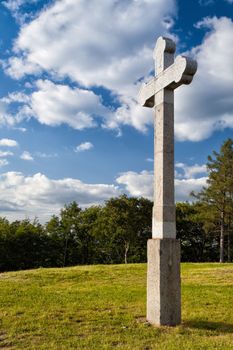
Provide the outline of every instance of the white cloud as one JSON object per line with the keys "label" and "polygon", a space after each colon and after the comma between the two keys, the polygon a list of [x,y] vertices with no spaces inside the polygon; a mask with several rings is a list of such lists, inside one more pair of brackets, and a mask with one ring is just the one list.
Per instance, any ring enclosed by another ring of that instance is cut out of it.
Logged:
{"label": "white cloud", "polygon": [[201,165],[196,164],[191,166],[186,165],[188,164],[181,163],[177,163],[176,162],[175,167],[182,170],[182,173],[178,174],[177,173],[178,177],[183,177],[187,179],[189,179],[195,177],[195,175],[202,174],[207,172],[206,166],[205,164]]}
{"label": "white cloud", "polygon": [[13,130],[16,130],[24,133],[25,131],[26,133],[27,129],[23,127],[13,127]]}
{"label": "white cloud", "polygon": [[[142,132],[146,132],[149,125],[152,125],[153,121],[153,111],[148,108],[142,109],[142,107],[137,103],[135,99],[128,97],[124,97],[120,97],[121,105],[115,112],[109,115],[107,119],[105,119],[103,126],[110,129],[116,129],[120,132],[120,127],[123,125],[131,125],[136,129]],[[135,96],[137,94],[135,91]]]}
{"label": "white cloud", "polygon": [[126,190],[128,191],[130,195],[135,196],[141,196],[146,197],[152,199],[153,197],[153,172],[147,171],[143,171],[140,173],[129,171],[127,172],[123,173],[116,179],[117,184],[125,185]]}
{"label": "white cloud", "polygon": [[[43,222],[49,219],[51,215],[58,214],[60,210],[63,206],[75,200],[80,206],[85,207],[102,204],[106,200],[112,197],[119,196],[124,191],[119,186],[106,184],[87,184],[77,179],[67,178],[57,180],[51,179],[40,173],[30,176],[25,176],[19,172],[8,172],[0,175],[0,212],[1,216],[5,216],[11,220],[37,217]],[[142,196],[153,199],[153,172],[147,171],[143,171],[140,173],[130,171],[121,174],[116,180],[116,183],[125,189],[131,196]],[[198,192],[206,183],[206,177],[196,178],[175,179],[176,201],[183,201],[189,199],[189,195],[192,190]]]}
{"label": "white cloud", "polygon": [[[133,196],[141,196],[146,197],[152,200],[153,198],[153,172],[145,170],[139,173],[131,171],[123,173],[116,179],[116,183],[123,185],[129,194]],[[192,200],[189,194],[193,191],[198,193],[206,183],[207,177],[202,177],[198,178],[191,178],[175,179],[175,193],[176,201],[181,201]]]}
{"label": "white cloud", "polygon": [[[120,97],[121,106],[114,111],[110,108],[103,105],[101,97],[96,95],[93,91],[77,88],[71,88],[70,86],[62,84],[56,84],[48,80],[38,80],[36,83],[36,89],[31,95],[27,95],[20,93],[12,93],[1,100],[8,105],[16,102],[20,104],[16,114],[13,118],[12,124],[13,124],[32,117],[36,118],[41,124],[45,124],[51,126],[58,126],[62,124],[67,124],[73,128],[79,130],[95,127],[99,124],[104,128],[117,130],[120,135],[122,125],[130,125],[134,127],[139,131],[146,132],[147,128],[153,122],[153,114],[150,109],[142,110],[141,106],[138,105],[135,100],[129,97]],[[137,94],[135,89],[135,95]]]}
{"label": "white cloud", "polygon": [[[148,73],[153,66],[152,52],[156,37],[168,32],[173,22],[171,17],[176,13],[175,0],[144,0],[140,1],[130,0],[125,2],[104,0],[100,2],[96,0],[79,0],[78,6],[76,0],[55,1],[51,6],[45,8],[38,16],[29,23],[23,25],[14,45],[15,56],[11,57],[8,62],[4,64],[5,71],[17,80],[26,74],[38,74],[44,71],[54,77],[67,77],[88,89],[94,86],[102,86],[112,91],[119,99],[121,105],[114,114],[103,107],[99,98],[93,94],[88,96],[97,104],[97,111],[103,118],[102,126],[107,128],[120,130],[121,125],[131,125],[141,131],[146,131],[148,125],[152,123],[152,117],[150,113],[142,110],[135,102],[137,95],[138,86],[137,81]],[[73,90],[73,94],[80,96],[76,106],[78,111],[74,119],[73,112],[68,108],[66,113],[50,113],[39,103],[43,95],[41,91],[45,88],[40,86],[39,91],[32,94],[33,112],[39,121],[48,125],[59,125],[64,122],[77,129],[96,126],[91,115],[95,110],[92,103],[88,109],[85,102],[88,97],[83,90]],[[56,103],[63,106],[62,94],[57,94]],[[47,92],[45,102],[51,102]],[[147,24],[145,25],[141,18],[147,18]],[[85,107],[79,105],[83,98]],[[52,102],[52,111],[54,107]]]}
{"label": "white cloud", "polygon": [[56,153],[48,153],[40,152],[36,152],[35,155],[40,158],[54,158],[58,157],[58,154]]}
{"label": "white cloud", "polygon": [[[36,90],[29,95],[18,92],[11,93],[4,97],[0,101],[0,124],[7,124],[16,129],[15,125],[26,119],[33,117],[38,120],[41,124],[45,124],[51,126],[58,126],[62,124],[66,124],[77,130],[94,127],[98,125],[98,119],[102,120],[103,127],[106,121],[112,118],[114,114],[113,111],[102,104],[102,98],[89,90],[77,88],[73,88],[64,84],[56,84],[48,80],[38,80],[35,85]],[[10,112],[12,105],[16,107],[16,112]],[[26,130],[25,128],[19,128],[22,132]],[[1,119],[1,105],[3,110]]]}
{"label": "white cloud", "polygon": [[[45,8],[37,18],[22,27],[14,46],[15,52],[19,55],[9,60],[8,73],[17,78],[26,74],[37,73],[39,69],[46,71],[52,71],[61,76],[67,76],[85,86],[102,85],[110,89],[118,91],[131,81],[135,81],[146,73],[150,64],[151,56],[149,52],[156,36],[166,32],[171,21],[167,19],[176,12],[174,0],[147,0],[135,1],[131,0],[123,2],[119,0],[115,1],[102,0],[100,4],[98,0],[79,0],[78,5],[76,0],[55,1],[52,6]],[[141,19],[146,17],[146,25]]]}
{"label": "white cloud", "polygon": [[207,177],[200,177],[202,178],[179,179],[175,179],[175,191],[176,201],[182,201],[193,200],[193,198],[191,198],[190,194],[193,190],[196,193],[200,191],[202,188],[202,187],[206,185]]}
{"label": "white cloud", "polygon": [[11,11],[13,17],[21,24],[23,24],[25,20],[29,17],[32,17],[32,13],[30,12],[21,13],[21,7],[26,4],[30,4],[30,5],[41,1],[39,0],[6,0],[1,3],[10,11]]}
{"label": "white cloud", "polygon": [[5,138],[1,139],[0,140],[0,146],[14,147],[18,146],[18,144],[16,140]]}
{"label": "white cloud", "polygon": [[[5,0],[7,1],[3,1],[3,5],[9,9],[10,11],[14,11],[18,10],[21,6],[27,2],[29,1],[27,0]],[[30,0],[32,1],[34,0]]]}
{"label": "white cloud", "polygon": [[[30,98],[24,94],[19,92],[15,92],[17,93],[11,93],[6,97],[1,98],[0,101],[0,125],[3,126],[7,126],[13,129],[16,129],[15,125],[25,119],[26,115],[26,105],[21,106],[23,104],[30,101]],[[24,128],[17,128],[22,131],[27,130]],[[16,107],[16,109],[12,109],[12,106]],[[16,104],[18,104],[17,108]]]}
{"label": "white cloud", "polygon": [[[120,131],[122,125],[130,125],[144,133],[153,122],[153,113],[151,109],[142,108],[135,102],[141,78],[147,79],[149,73],[153,68],[152,51],[156,37],[169,31],[172,22],[171,17],[176,13],[175,0],[110,1],[104,0],[100,4],[98,0],[79,1],[78,6],[76,0],[55,1],[51,6],[44,8],[37,17],[22,26],[14,45],[14,54],[5,65],[5,71],[16,79],[28,74],[38,74],[45,71],[52,78],[69,78],[78,84],[79,89],[40,80],[37,85],[37,90],[30,97],[30,110],[23,108],[17,116],[17,121],[28,115],[33,115],[41,123],[53,126],[65,123],[79,130],[98,125],[95,113],[102,118],[101,126]],[[198,61],[198,71],[191,85],[177,88],[175,100],[175,132],[178,140],[199,141],[209,137],[214,131],[233,127],[233,102],[232,98],[233,72],[233,21],[228,17],[217,18],[204,18],[196,27],[208,29],[208,35],[204,36],[202,44],[194,48],[191,53]],[[101,99],[88,89],[101,86],[110,90],[119,102],[120,106],[114,111],[103,106]],[[8,113],[2,114],[0,109],[0,123],[15,123],[14,118]],[[146,18],[146,25],[141,19]],[[108,17],[108,21],[102,19]]]}
{"label": "white cloud", "polygon": [[31,152],[25,151],[21,154],[20,158],[27,161],[31,161],[34,160],[34,159],[30,153]]}
{"label": "white cloud", "polygon": [[13,152],[9,151],[0,151],[0,157],[2,157],[13,156]]}
{"label": "white cloud", "polygon": [[2,167],[7,165],[10,163],[5,159],[0,159],[0,167]]}
{"label": "white cloud", "polygon": [[233,101],[232,97],[233,75],[233,22],[227,17],[215,18],[206,18],[196,25],[200,28],[208,28],[209,32],[205,37],[203,43],[192,50],[192,54],[198,60],[198,70],[191,85],[178,88],[176,92],[175,123],[175,131],[178,140],[184,140],[199,141],[209,137],[214,131],[223,129],[228,127],[233,129]]}
{"label": "white cloud", "polygon": [[15,121],[14,117],[9,113],[8,114],[7,108],[7,104],[0,99],[0,125],[14,125]]}
{"label": "white cloud", "polygon": [[30,97],[25,94],[21,92],[11,92],[13,93],[9,93],[7,97],[4,97],[0,100],[3,102],[7,104],[10,104],[15,102],[20,103],[26,103],[30,101]]}
{"label": "white cloud", "polygon": [[29,105],[28,114],[36,118],[40,123],[52,126],[56,126],[65,123],[69,125],[75,129],[79,130],[96,126],[96,121],[93,119],[99,116],[106,116],[109,112],[107,108],[103,105],[100,97],[96,95],[91,91],[77,88],[72,88],[66,85],[60,84],[55,84],[48,80],[40,80],[36,82],[38,90],[32,93]]}
{"label": "white cloud", "polygon": [[32,218],[36,216],[43,222],[49,219],[52,214],[58,214],[60,210],[63,206],[75,200],[80,205],[84,207],[92,205],[97,205],[112,197],[117,196],[121,193],[117,186],[104,184],[87,184],[77,179],[67,178],[58,180],[50,179],[44,175],[39,173],[32,176],[25,176],[19,172],[7,172],[7,173],[0,175],[0,214],[12,219],[22,219],[26,217]]}
{"label": "white cloud", "polygon": [[82,143],[76,147],[75,152],[81,152],[89,150],[92,148],[93,148],[93,144],[90,142],[86,142]]}

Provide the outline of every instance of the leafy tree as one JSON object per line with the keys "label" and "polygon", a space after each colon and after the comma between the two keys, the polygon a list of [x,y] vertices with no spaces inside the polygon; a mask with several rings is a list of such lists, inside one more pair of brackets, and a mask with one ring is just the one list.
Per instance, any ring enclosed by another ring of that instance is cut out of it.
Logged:
{"label": "leafy tree", "polygon": [[56,252],[56,242],[52,241],[45,231],[42,225],[35,219],[32,223],[28,220],[19,221],[15,221],[10,224],[6,219],[0,219],[0,271],[25,269],[45,266],[43,267],[56,266],[54,257]]}
{"label": "leafy tree", "polygon": [[98,247],[98,242],[96,239],[94,232],[95,227],[97,218],[99,217],[101,211],[101,207],[99,206],[92,206],[88,208],[87,208],[80,213],[79,220],[79,224],[80,234],[79,239],[81,243],[81,253],[82,259],[81,263],[84,264],[89,264],[93,263],[98,262],[98,258],[97,256],[98,252],[97,245]]}
{"label": "leafy tree", "polygon": [[97,217],[100,210],[100,207],[95,206],[82,210],[75,201],[61,209],[60,218],[56,216],[53,216],[46,226],[47,233],[56,240],[60,241],[60,246],[62,247],[61,256],[62,261],[61,266],[80,264],[89,264],[93,262],[95,253],[95,246],[94,241],[95,239],[92,232]]}
{"label": "leafy tree", "polygon": [[51,240],[53,243],[53,266],[64,266],[64,240],[65,242],[64,234],[60,219],[58,216],[53,215],[50,220],[46,223],[45,227],[45,231],[47,235]]}
{"label": "leafy tree", "polygon": [[0,271],[2,271],[6,270],[7,267],[10,262],[11,257],[9,253],[9,238],[11,235],[10,226],[9,221],[5,218],[0,218]]}
{"label": "leafy tree", "polygon": [[79,263],[80,263],[80,247],[81,243],[79,239],[79,232],[80,234],[79,225],[79,217],[81,209],[75,201],[66,206],[61,210],[60,217],[61,232],[63,233],[63,241],[64,247],[63,262],[63,266],[69,265],[73,265]]}
{"label": "leafy tree", "polygon": [[184,203],[176,203],[176,215],[177,237],[181,242],[181,257],[182,261],[198,262],[203,261],[216,261],[217,257],[217,251],[216,242],[213,241],[212,235],[209,235],[207,230],[204,229],[205,220],[202,214],[206,212],[203,208],[200,209],[201,203],[190,203],[186,202]]}
{"label": "leafy tree", "polygon": [[149,200],[142,198],[130,198],[123,194],[122,196],[108,200],[105,205],[99,213],[94,230],[95,236],[99,244],[99,250],[101,254],[103,262],[108,263],[136,262],[145,261],[146,257],[146,242],[151,234],[151,220],[152,204]]}
{"label": "leafy tree", "polygon": [[215,151],[213,152],[213,156],[209,156],[207,166],[208,175],[207,186],[203,188],[201,192],[196,195],[196,196],[202,204],[202,208],[208,208],[207,215],[208,219],[212,218],[211,223],[215,222],[219,228],[220,234],[219,244],[220,250],[220,262],[224,262],[224,243],[227,224],[229,229],[228,234],[228,260],[230,260],[230,228],[232,224],[231,220],[233,205],[233,140],[229,139],[223,143],[219,153]]}

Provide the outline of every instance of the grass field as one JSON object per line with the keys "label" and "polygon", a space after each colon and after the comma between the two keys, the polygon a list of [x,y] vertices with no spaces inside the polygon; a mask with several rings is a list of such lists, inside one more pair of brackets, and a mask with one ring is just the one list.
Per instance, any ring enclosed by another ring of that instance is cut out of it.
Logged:
{"label": "grass field", "polygon": [[165,327],[157,328],[150,325],[145,321],[146,289],[146,264],[133,264],[131,265],[87,266],[58,269],[43,269],[6,273],[0,274],[0,349],[44,349],[48,350],[79,349],[135,349],[145,350],[156,349],[173,350],[206,349],[233,349],[233,264],[182,264],[182,325],[174,328]]}

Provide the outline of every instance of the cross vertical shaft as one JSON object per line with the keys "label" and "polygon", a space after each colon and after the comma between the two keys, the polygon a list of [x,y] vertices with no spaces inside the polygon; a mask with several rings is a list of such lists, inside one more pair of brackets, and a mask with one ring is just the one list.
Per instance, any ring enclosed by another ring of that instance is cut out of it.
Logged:
{"label": "cross vertical shaft", "polygon": [[174,92],[164,88],[160,93],[166,102],[162,102],[155,106],[155,117],[154,124],[155,122],[154,145],[154,201],[153,214],[152,237],[155,238],[175,238],[176,234],[175,221],[174,188],[174,112],[173,108]]}
{"label": "cross vertical shaft", "polygon": [[[152,227],[152,238],[176,238],[174,192],[174,90],[165,88],[156,93],[154,99],[155,110],[154,155],[154,201]],[[161,73],[174,63],[175,43],[167,38],[165,42],[161,37],[157,42],[154,52],[155,66],[155,70],[158,77]]]}

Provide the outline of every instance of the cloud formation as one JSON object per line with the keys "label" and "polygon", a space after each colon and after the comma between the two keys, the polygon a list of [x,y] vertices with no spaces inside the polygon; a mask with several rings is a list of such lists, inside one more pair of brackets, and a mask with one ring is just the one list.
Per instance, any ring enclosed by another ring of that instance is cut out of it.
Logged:
{"label": "cloud formation", "polygon": [[116,180],[117,183],[125,186],[125,188],[130,195],[135,196],[142,196],[148,198],[152,200],[153,196],[153,172],[143,170],[145,171],[143,171],[139,173],[131,171],[125,172],[120,175]]}
{"label": "cloud formation", "polygon": [[5,138],[1,139],[0,140],[0,146],[13,147],[14,147],[18,146],[18,144],[16,140]]}
{"label": "cloud formation", "polygon": [[21,13],[21,8],[25,5],[31,5],[41,1],[42,0],[5,0],[1,2],[7,9],[11,11],[12,16],[16,19],[16,21],[22,25],[25,21],[28,18],[32,17],[32,13],[31,12],[27,12]]}
{"label": "cloud formation", "polygon": [[[190,167],[182,163],[182,168],[184,171],[183,177],[179,176],[175,180],[175,195],[176,201],[181,201],[192,200],[189,194],[193,191],[198,193],[206,184],[207,176],[197,177],[195,175],[205,172],[204,166],[195,165]],[[131,171],[126,172],[121,174],[116,180],[117,183],[124,186],[128,193],[133,196],[142,196],[153,200],[153,171],[143,171],[139,173]]]}
{"label": "cloud formation", "polygon": [[30,3],[34,3],[38,1],[39,0],[5,0],[4,2],[3,0],[3,5],[8,8],[8,9],[14,13],[16,11],[20,9],[20,7],[27,3],[32,2]]}
{"label": "cloud formation", "polygon": [[75,152],[79,152],[77,153],[89,150],[92,148],[93,148],[93,144],[90,142],[84,142],[82,143],[76,147]]}
{"label": "cloud formation", "polygon": [[[68,78],[79,85],[79,89],[74,89],[62,84],[53,84],[52,82],[39,80],[36,91],[31,95],[32,114],[42,123],[53,126],[65,123],[78,130],[99,125],[92,117],[97,114],[102,117],[101,125],[105,128],[120,130],[122,125],[131,125],[137,129],[144,132],[152,122],[152,117],[150,111],[142,111],[141,107],[137,105],[135,100],[137,95],[139,80],[153,68],[152,51],[156,37],[162,34],[167,34],[173,22],[172,18],[176,12],[175,0],[147,0],[137,1],[131,0],[123,2],[119,0],[113,2],[105,0],[100,3],[96,0],[80,0],[77,7],[77,0],[64,0],[55,2],[44,8],[38,16],[22,26],[18,37],[14,43],[14,55],[4,64],[5,72],[15,79],[19,79],[26,75],[39,75],[44,72],[49,76],[51,81],[54,77],[59,79]],[[118,99],[120,107],[113,111],[103,106],[100,97],[89,90],[94,86],[107,88]],[[25,1],[8,1],[8,8],[15,9]],[[20,108],[20,116],[29,114],[28,108]],[[71,106],[67,101],[73,101],[75,96],[77,102]],[[140,19],[147,17],[147,25]],[[45,98],[45,105],[40,103],[42,98]],[[48,113],[47,106],[51,107],[52,112]],[[109,18],[108,22],[102,19]]]}
{"label": "cloud formation", "polygon": [[[151,61],[150,50],[156,36],[167,32],[169,25],[169,16],[174,16],[175,10],[175,0],[149,0],[135,1],[131,0],[123,2],[118,0],[113,2],[104,0],[100,4],[99,0],[80,0],[78,4],[76,0],[55,1],[52,6],[45,8],[38,17],[22,27],[19,35],[14,45],[15,57],[11,58],[7,69],[8,73],[15,78],[19,78],[26,74],[37,73],[41,71],[52,71],[56,74],[63,77],[67,76],[86,87],[95,86],[104,86],[112,90],[118,91],[125,86],[146,74]],[[141,19],[147,17],[147,26]]]}
{"label": "cloud formation", "polygon": [[33,161],[34,159],[32,155],[29,153],[31,152],[25,151],[21,154],[20,158],[27,161]]}
{"label": "cloud formation", "polygon": [[11,219],[22,219],[26,217],[33,218],[36,216],[43,222],[49,219],[52,214],[58,214],[60,210],[63,206],[75,200],[82,206],[84,207],[92,205],[97,205],[112,197],[117,196],[121,193],[117,186],[104,184],[88,184],[76,179],[68,178],[57,180],[51,179],[40,173],[38,173],[32,176],[25,176],[19,172],[8,172],[0,175],[0,207],[1,215],[5,215]]}
{"label": "cloud formation", "polygon": [[183,140],[198,141],[208,138],[214,131],[226,128],[233,128],[233,101],[232,97],[233,75],[233,22],[227,17],[215,18],[206,18],[195,25],[199,28],[208,29],[208,34],[201,45],[194,48],[191,53],[195,57],[198,62],[198,70],[191,85],[178,88],[176,93],[175,122],[175,131],[177,139],[183,141]]}
{"label": "cloud formation", "polygon": [[190,195],[190,194],[193,190],[196,193],[200,192],[203,186],[206,186],[207,177],[200,177],[200,178],[180,179],[175,179],[175,191],[176,201],[181,201],[181,202],[189,200],[193,200],[193,199]]}
{"label": "cloud formation", "polygon": [[101,98],[93,93],[93,91],[76,88],[72,88],[67,85],[61,84],[56,84],[48,80],[38,80],[36,84],[37,90],[31,94],[29,102],[27,106],[27,114],[32,117],[36,118],[40,123],[52,126],[57,126],[65,123],[75,129],[79,130],[96,126],[96,122],[95,118],[99,116],[108,116],[109,111],[102,103]]}
{"label": "cloud formation", "polygon": [[0,167],[2,167],[7,165],[10,163],[5,159],[0,159]]}
{"label": "cloud formation", "polygon": [[[177,163],[175,164],[176,172],[176,176],[180,178],[190,179],[194,177],[199,174],[206,174],[207,170],[206,166],[205,164],[201,165],[195,164],[191,166],[189,166],[183,163]],[[181,169],[181,173],[180,171]]]}
{"label": "cloud formation", "polygon": [[2,157],[13,156],[13,152],[9,151],[0,151],[0,157]]}
{"label": "cloud formation", "polygon": [[[39,173],[31,176],[26,176],[19,172],[7,172],[0,175],[0,209],[1,215],[11,219],[22,219],[26,217],[32,218],[37,217],[43,222],[49,219],[51,215],[58,214],[60,210],[63,206],[75,200],[80,206],[85,207],[102,204],[106,200],[118,196],[123,193],[127,193],[132,196],[142,196],[153,200],[153,171],[147,171],[138,172],[129,171],[119,175],[116,179],[116,184],[91,184],[85,183],[77,179],[67,178],[55,180],[49,178],[43,174]],[[192,191],[198,192],[206,183],[207,176],[193,177],[199,173],[192,170],[188,171],[188,166],[184,165],[188,176],[175,179],[175,185],[176,201],[192,200],[189,193]],[[0,166],[4,166],[5,160],[0,161]]]}
{"label": "cloud formation", "polygon": [[[78,6],[76,0],[63,0],[54,2],[42,10],[35,18],[22,26],[13,48],[13,55],[4,64],[5,72],[14,78],[19,79],[26,75],[37,76],[45,72],[49,79],[37,81],[35,90],[24,103],[15,117],[6,110],[6,106],[0,104],[0,123],[13,125],[29,115],[35,117],[40,123],[55,126],[65,123],[78,130],[100,125],[105,128],[116,129],[120,134],[122,125],[129,125],[144,133],[153,122],[152,110],[141,107],[135,102],[141,79],[147,80],[154,64],[152,54],[156,37],[162,35],[171,35],[171,28],[176,11],[175,0],[110,1],[105,0],[100,3],[96,0],[80,0]],[[228,17],[202,19],[195,27],[207,31],[201,44],[187,53],[198,60],[198,71],[191,85],[177,88],[175,100],[175,132],[177,140],[199,141],[210,137],[214,131],[233,127],[233,102],[232,98],[233,74],[233,21]],[[94,87],[102,87],[109,90],[118,103],[119,108],[107,108],[97,93],[90,90]],[[74,82],[78,87],[52,82],[54,78]],[[8,1],[8,7],[17,8],[23,1]],[[211,4],[211,0],[201,0],[202,4]],[[146,24],[141,20],[146,17]],[[102,19],[109,18],[108,22]],[[230,4],[233,0],[227,0]]]}

